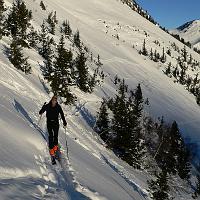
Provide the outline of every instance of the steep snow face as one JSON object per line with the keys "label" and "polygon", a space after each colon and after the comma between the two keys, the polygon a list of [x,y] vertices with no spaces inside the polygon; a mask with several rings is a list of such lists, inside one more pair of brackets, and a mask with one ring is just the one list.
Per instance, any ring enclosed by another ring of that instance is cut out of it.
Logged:
{"label": "steep snow face", "polygon": [[198,48],[199,46],[200,48],[200,20],[195,20],[188,22],[181,26],[176,29],[175,29],[170,32],[180,35],[180,37],[184,38],[186,40],[184,41],[189,41],[193,46]]}
{"label": "steep snow face", "polygon": [[[176,84],[162,73],[162,69],[166,68],[159,64],[158,65],[137,53],[142,47],[143,40],[146,39],[147,48],[150,52],[151,47],[157,50],[161,55],[163,46],[166,49],[171,48],[171,44],[174,42],[182,49],[184,45],[163,31],[158,27],[148,21],[132,10],[126,5],[116,0],[89,0],[81,1],[77,0],[57,1],[49,0],[44,2],[47,6],[49,12],[53,10],[57,11],[57,17],[60,22],[65,19],[69,20],[73,30],[79,29],[82,40],[91,50],[95,55],[100,54],[104,70],[108,77],[112,78],[117,74],[122,78],[133,88],[140,82],[145,96],[150,99],[150,112],[156,117],[163,115],[168,121],[177,120],[186,137],[191,137],[198,142],[199,138],[200,128],[198,124],[200,113],[200,108],[196,103],[194,97],[185,90],[183,86]],[[102,89],[96,91],[97,96],[102,96],[104,90],[104,94],[111,95],[115,90],[114,86],[107,79],[104,84]],[[41,11],[41,8],[32,9],[34,18],[37,24],[41,23],[41,19],[47,16],[48,12]],[[39,5],[40,1],[36,0],[34,2],[30,0],[27,3],[30,9],[34,6]],[[200,56],[187,48],[189,55],[191,52],[195,60],[200,60]],[[176,58],[178,55],[175,51],[173,53],[174,59],[166,58],[176,66]],[[95,102],[88,102],[88,106],[95,114]],[[160,46],[155,44],[155,40],[160,40]],[[116,37],[117,33],[119,36],[119,41]],[[133,50],[133,44],[135,48]]]}

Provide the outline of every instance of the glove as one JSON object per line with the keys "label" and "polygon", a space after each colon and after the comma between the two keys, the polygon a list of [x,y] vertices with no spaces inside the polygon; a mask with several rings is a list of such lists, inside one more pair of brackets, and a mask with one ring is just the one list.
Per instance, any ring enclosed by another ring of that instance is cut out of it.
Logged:
{"label": "glove", "polygon": [[66,128],[67,124],[67,122],[63,122],[63,127]]}

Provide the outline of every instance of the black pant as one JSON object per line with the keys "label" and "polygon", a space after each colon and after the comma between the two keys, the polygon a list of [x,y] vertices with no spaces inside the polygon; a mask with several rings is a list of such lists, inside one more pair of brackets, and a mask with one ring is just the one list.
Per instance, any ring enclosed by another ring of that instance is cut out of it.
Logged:
{"label": "black pant", "polygon": [[49,135],[49,149],[51,149],[56,145],[58,145],[58,135],[59,127],[59,123],[54,121],[50,122],[52,121],[48,122],[47,120],[47,128]]}

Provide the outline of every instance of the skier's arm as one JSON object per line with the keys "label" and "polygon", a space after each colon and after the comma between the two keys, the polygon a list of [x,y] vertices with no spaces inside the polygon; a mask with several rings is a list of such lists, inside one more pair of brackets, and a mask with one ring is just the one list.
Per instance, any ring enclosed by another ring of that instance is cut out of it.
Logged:
{"label": "skier's arm", "polygon": [[42,107],[42,108],[39,112],[40,116],[41,115],[45,112],[47,107],[46,102],[45,102],[43,106]]}
{"label": "skier's arm", "polygon": [[65,119],[63,111],[60,105],[60,113],[63,123],[64,126],[68,125],[67,124],[66,120]]}

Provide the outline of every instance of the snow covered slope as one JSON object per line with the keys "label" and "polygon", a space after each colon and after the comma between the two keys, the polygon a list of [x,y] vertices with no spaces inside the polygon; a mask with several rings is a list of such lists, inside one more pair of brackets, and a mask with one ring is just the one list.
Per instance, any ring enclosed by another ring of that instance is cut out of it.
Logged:
{"label": "snow covered slope", "polygon": [[[181,48],[183,48],[183,44],[179,42],[168,34],[133,11],[127,6],[116,0],[104,0],[100,1],[96,0],[88,0],[83,2],[78,0],[56,1],[51,0],[43,2],[48,6],[49,11],[53,10],[57,10],[57,16],[59,20],[68,19],[73,29],[73,30],[80,29],[81,38],[84,42],[96,55],[100,54],[104,69],[112,79],[117,73],[120,77],[125,78],[126,82],[134,88],[139,81],[142,85],[145,96],[149,97],[151,105],[150,112],[156,117],[163,115],[169,120],[173,120],[176,119],[184,132],[185,136],[189,136],[194,138],[199,141],[199,124],[200,108],[196,103],[194,97],[186,91],[183,86],[175,84],[161,72],[164,69],[159,65],[139,55],[137,51],[142,48],[143,39],[147,39],[147,45],[148,51],[152,47],[157,49],[158,52],[162,53],[162,45],[166,48],[168,47],[174,42]],[[114,92],[110,88],[110,83],[106,82],[103,89],[108,94]],[[38,10],[35,10],[35,16],[41,21],[40,12],[45,17],[44,11]],[[200,56],[189,49],[188,52],[193,54],[194,59],[200,61]],[[153,42],[156,40],[161,40],[161,46],[159,47]],[[32,1],[27,1],[30,7],[32,7]],[[120,39],[118,41],[115,36],[118,33]],[[170,60],[172,63],[176,63],[176,59]],[[34,4],[39,4],[39,1],[34,1]],[[146,38],[146,32],[150,36]],[[173,52],[174,56],[177,56],[176,52]],[[94,110],[93,104],[91,102],[91,106]],[[135,49],[131,48],[134,44]]]}
{"label": "snow covered slope", "polygon": [[[37,61],[43,61],[34,51],[30,50],[28,53],[30,57],[29,61],[35,66],[31,75],[26,76],[11,65],[6,57],[1,54],[0,81],[0,102],[0,155],[1,159],[0,164],[0,200],[15,199],[25,200],[30,199],[71,199],[75,200],[84,199],[98,199],[102,200],[109,199],[125,199],[129,200],[134,199],[147,199],[147,193],[144,188],[146,177],[142,181],[138,172],[134,175],[128,167],[124,163],[120,161],[110,152],[103,147],[98,137],[93,134],[82,116],[84,114],[86,119],[89,113],[81,107],[83,105],[66,109],[68,125],[67,136],[62,128],[60,130],[60,135],[59,139],[62,146],[63,155],[61,165],[55,166],[51,165],[47,144],[47,134],[44,116],[38,125],[38,112],[45,100],[49,101],[49,97],[46,92],[43,83],[40,79],[41,73],[39,69]],[[66,137],[67,137],[69,152],[69,161],[67,160]],[[3,44],[0,49],[4,49]],[[134,177],[138,173],[138,178]],[[86,101],[86,99],[81,100]]]}
{"label": "snow covered slope", "polygon": [[180,37],[185,39],[186,43],[188,41],[195,47],[199,48],[200,46],[200,20],[195,20],[188,22],[181,26],[176,29],[175,29],[171,31],[172,33],[180,35]]}
{"label": "snow covered slope", "polygon": [[[148,174],[134,170],[118,159],[108,150],[103,147],[99,138],[92,130],[91,126],[95,121],[94,116],[100,103],[101,97],[114,94],[116,89],[111,80],[117,74],[122,78],[134,89],[140,81],[145,96],[149,98],[151,106],[147,109],[154,117],[163,116],[168,120],[177,120],[182,130],[184,135],[191,138],[200,145],[200,109],[195,100],[194,96],[188,93],[183,86],[176,84],[161,72],[163,67],[138,54],[138,50],[142,47],[143,40],[147,39],[147,48],[153,47],[162,53],[162,48],[155,45],[154,41],[159,39],[166,48],[173,42],[177,43],[179,47],[184,47],[178,41],[133,11],[127,6],[116,0],[61,0],[57,1],[53,0],[44,1],[48,11],[42,11],[39,5],[41,0],[25,0],[26,4],[33,12],[33,24],[36,29],[42,24],[42,20],[47,18],[49,12],[57,10],[57,17],[60,25],[67,18],[70,22],[73,30],[79,29],[81,38],[96,56],[100,54],[106,76],[104,84],[100,87],[95,88],[95,93],[91,94],[77,93],[78,99],[76,106],[64,107],[68,123],[67,135],[61,127],[59,139],[63,149],[63,159],[61,165],[51,167],[47,144],[47,132],[45,126],[45,117],[43,117],[39,125],[37,124],[38,118],[38,112],[44,102],[49,100],[49,96],[46,92],[38,62],[42,63],[43,59],[33,49],[25,51],[25,55],[29,56],[29,61],[33,69],[33,74],[26,76],[16,70],[10,63],[3,52],[10,42],[8,37],[1,40],[0,87],[0,170],[0,199],[69,199],[76,200],[83,199],[118,200],[149,199],[146,182]],[[183,192],[175,199],[190,199],[189,191],[187,195]],[[68,141],[70,163],[67,159],[66,137]],[[188,49],[193,55],[196,60],[200,60],[199,55]],[[12,4],[12,0],[7,0],[6,5]],[[116,39],[116,34],[119,34],[119,40]]]}

